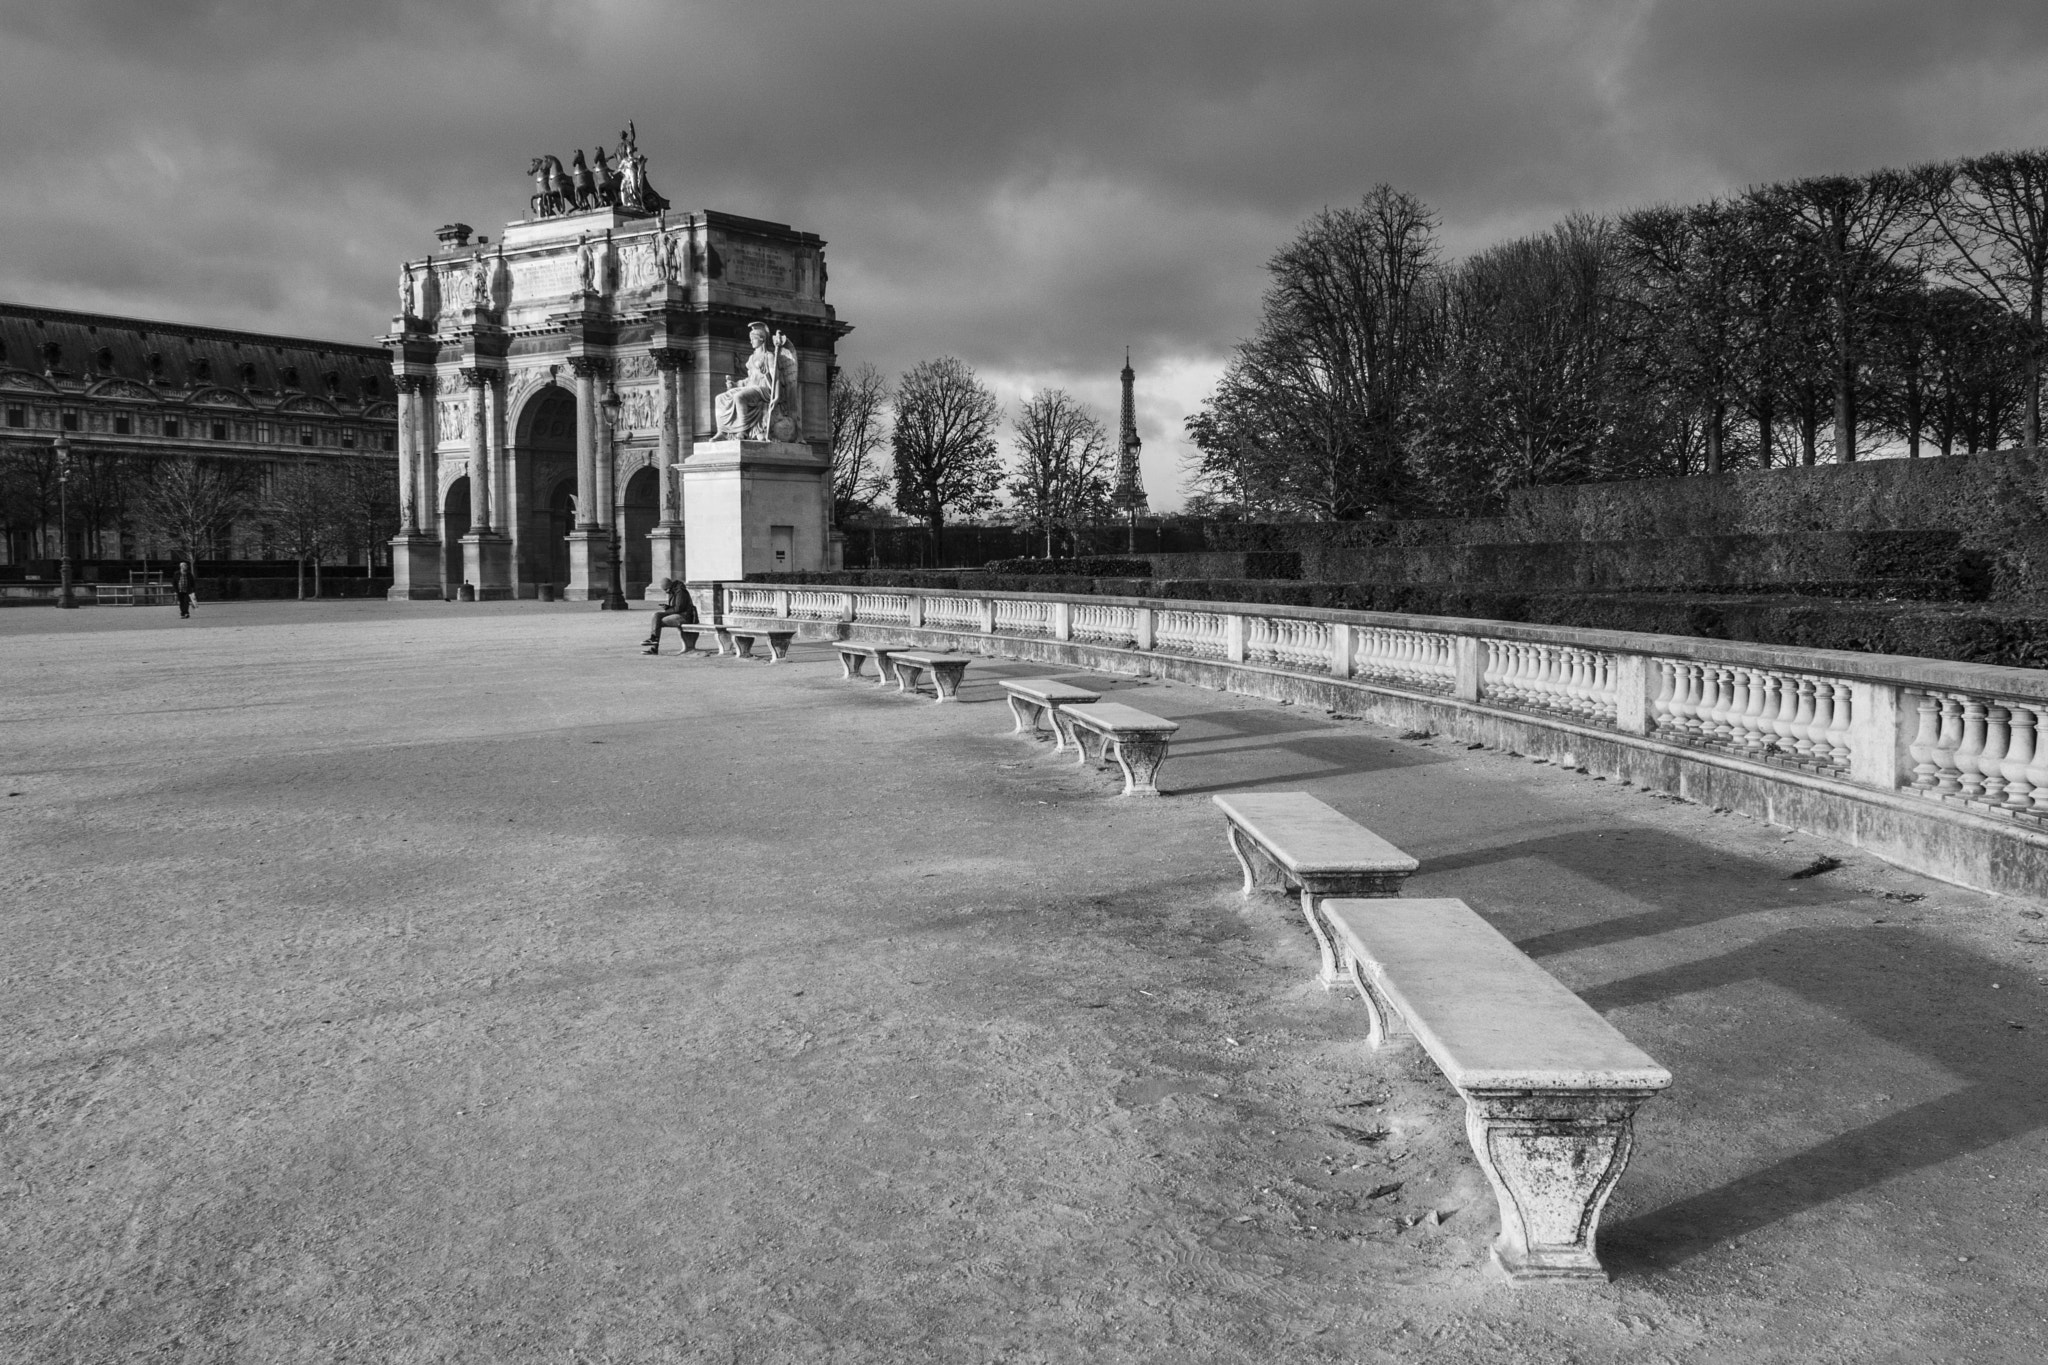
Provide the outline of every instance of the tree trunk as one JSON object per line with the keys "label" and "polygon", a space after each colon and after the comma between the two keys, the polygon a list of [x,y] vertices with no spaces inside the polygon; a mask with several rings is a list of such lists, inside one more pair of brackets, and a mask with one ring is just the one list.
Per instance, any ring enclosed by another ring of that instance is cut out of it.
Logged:
{"label": "tree trunk", "polygon": [[1834,445],[1837,461],[1843,463],[1855,462],[1856,454],[1856,421],[1853,359],[1844,343],[1838,352],[1836,364],[1834,411],[1835,425]]}
{"label": "tree trunk", "polygon": [[1921,453],[1922,403],[1922,390],[1919,361],[1916,353],[1909,362],[1906,380],[1906,420],[1908,428],[1908,450],[1909,458],[1919,459]]}
{"label": "tree trunk", "polygon": [[1706,436],[1706,474],[1713,475],[1721,474],[1723,456],[1722,437],[1726,405],[1718,399],[1709,409]]}
{"label": "tree trunk", "polygon": [[295,560],[297,596],[298,600],[305,601],[305,561],[302,554]]}

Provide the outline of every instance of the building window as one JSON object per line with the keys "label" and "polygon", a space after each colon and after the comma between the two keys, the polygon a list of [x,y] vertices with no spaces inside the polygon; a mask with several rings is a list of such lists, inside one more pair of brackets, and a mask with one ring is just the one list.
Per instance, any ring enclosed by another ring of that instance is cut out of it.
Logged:
{"label": "building window", "polygon": [[80,421],[79,414],[74,411],[64,411],[61,416],[61,427],[67,431],[76,431],[80,429]]}
{"label": "building window", "polygon": [[228,425],[224,422],[216,421],[211,424],[211,439],[219,441],[228,439]]}
{"label": "building window", "polygon": [[302,426],[299,433],[300,445],[311,446],[317,444],[317,435],[315,429],[310,426]]}
{"label": "building window", "polygon": [[25,427],[27,423],[27,417],[25,408],[20,406],[11,406],[6,409],[6,425],[10,427]]}
{"label": "building window", "polygon": [[341,444],[343,448],[354,449],[357,445],[357,434],[352,428],[341,432]]}
{"label": "building window", "polygon": [[163,422],[163,436],[176,438],[180,435],[180,420],[175,417],[164,417]]}
{"label": "building window", "polygon": [[128,435],[132,433],[132,418],[125,414],[116,414],[113,418],[113,429],[115,434],[122,435]]}
{"label": "building window", "polygon": [[395,437],[391,434],[387,433],[382,435],[381,444],[382,449],[386,451],[390,451],[395,449]]}

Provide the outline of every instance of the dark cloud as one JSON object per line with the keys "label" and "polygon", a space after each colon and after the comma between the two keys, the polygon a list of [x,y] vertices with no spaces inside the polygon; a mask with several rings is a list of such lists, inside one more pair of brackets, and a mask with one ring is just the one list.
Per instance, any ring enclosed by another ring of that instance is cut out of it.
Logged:
{"label": "dark cloud", "polygon": [[2048,142],[2037,92],[2048,60],[2048,9],[2007,0],[1952,6],[1872,0],[1575,3],[1571,0],[1286,0],[1256,5],[1205,0],[1052,0],[1024,7],[895,0],[839,5],[509,0],[69,0],[64,4],[0,3],[1,297],[362,340],[388,322],[396,263],[458,217],[492,233],[523,208],[528,157],[595,145],[635,119],[658,185],[678,203],[789,221],[829,238],[835,303],[857,327],[846,353],[892,371],[947,351],[965,357],[1010,398],[1047,383],[1069,386],[1114,416],[1116,370],[1127,342],[1142,375],[1148,483],[1172,500],[1179,421],[1255,317],[1263,262],[1307,214],[1387,181],[1420,194],[1443,214],[1446,248],[1458,253],[1578,210],[1708,196],[1767,179]]}

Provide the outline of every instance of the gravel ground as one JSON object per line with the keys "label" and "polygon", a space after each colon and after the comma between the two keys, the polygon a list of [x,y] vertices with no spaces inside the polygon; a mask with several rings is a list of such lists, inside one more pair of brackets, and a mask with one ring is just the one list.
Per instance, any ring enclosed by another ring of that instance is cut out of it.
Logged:
{"label": "gravel ground", "polygon": [[[635,652],[645,621],[568,605],[205,604],[190,623],[161,608],[0,611],[0,1076],[0,1356],[10,1361],[373,1362],[2016,1362],[2042,1359],[2041,1227],[2048,1208],[2048,924],[2035,906],[1947,888],[1835,845],[1500,753],[1173,684],[1097,679],[1120,699],[1183,722],[1157,801],[1118,800],[1112,780],[1012,735],[993,678],[1045,670],[995,661],[972,668],[962,705],[935,706],[845,682],[822,646],[775,665]],[[1422,859],[1409,893],[1466,898],[1677,1076],[1640,1114],[1636,1157],[1604,1221],[1612,1284],[1514,1286],[1486,1264],[1496,1222],[1452,1093],[1413,1045],[1368,1055],[1357,1002],[1313,984],[1314,947],[1286,899],[1243,900],[1208,792],[1251,787],[1311,790]]]}

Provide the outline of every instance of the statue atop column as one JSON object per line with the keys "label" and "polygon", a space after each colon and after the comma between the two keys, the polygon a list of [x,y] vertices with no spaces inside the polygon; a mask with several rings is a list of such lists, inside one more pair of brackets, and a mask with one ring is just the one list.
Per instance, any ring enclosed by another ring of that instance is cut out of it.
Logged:
{"label": "statue atop column", "polygon": [[747,361],[744,375],[728,377],[726,390],[716,396],[714,407],[718,438],[791,442],[798,438],[798,369],[796,357],[783,334],[773,333],[767,324],[759,321],[748,328],[753,349]]}

